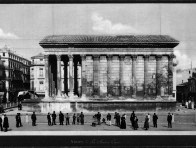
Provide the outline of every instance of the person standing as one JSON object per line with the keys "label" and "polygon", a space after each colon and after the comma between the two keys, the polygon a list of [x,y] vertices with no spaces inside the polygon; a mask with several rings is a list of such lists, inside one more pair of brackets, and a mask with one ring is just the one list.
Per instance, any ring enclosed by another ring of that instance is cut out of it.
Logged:
{"label": "person standing", "polygon": [[48,113],[47,117],[48,125],[51,126],[51,120],[50,113]]}
{"label": "person standing", "polygon": [[28,125],[29,122],[29,118],[27,113],[26,115],[26,122]]}
{"label": "person standing", "polygon": [[156,113],[154,113],[153,118],[153,126],[157,128],[157,124],[158,116],[157,117]]}
{"label": "person standing", "polygon": [[33,114],[31,116],[32,122],[32,126],[36,126],[36,120],[37,120],[35,112],[33,112]]}
{"label": "person standing", "polygon": [[144,126],[145,130],[148,130],[149,128],[149,119],[147,115],[145,119]]}
{"label": "person standing", "polygon": [[101,115],[99,111],[97,115],[98,125],[102,124],[101,123]]}
{"label": "person standing", "polygon": [[[121,127],[120,126],[120,122],[121,118],[119,113],[117,113],[117,126]],[[124,117],[123,118],[124,120]]]}
{"label": "person standing", "polygon": [[23,126],[21,120],[21,116],[19,112],[19,119],[18,117],[19,121],[19,127]]}
{"label": "person standing", "polygon": [[134,127],[133,125],[134,130],[137,130],[139,128],[138,124],[138,120],[137,116],[135,116],[134,121]]}
{"label": "person standing", "polygon": [[63,125],[64,120],[64,116],[62,112],[60,111],[59,115],[59,119],[60,125]]}
{"label": "person standing", "polygon": [[126,129],[126,122],[125,115],[122,115],[121,120],[120,128],[122,129]]}
{"label": "person standing", "polygon": [[56,116],[55,111],[53,111],[52,118],[52,125],[56,125]]}
{"label": "person standing", "polygon": [[4,118],[3,127],[5,128],[4,131],[7,132],[9,127],[9,123],[8,118],[5,113]]}
{"label": "person standing", "polygon": [[69,125],[69,117],[70,119],[68,112],[65,117],[66,119],[66,125]]}
{"label": "person standing", "polygon": [[72,124],[75,125],[76,116],[74,112]]}
{"label": "person standing", "polygon": [[168,128],[172,128],[172,116],[169,112],[167,118],[168,124]]}
{"label": "person standing", "polygon": [[134,123],[135,115],[134,111],[133,111],[130,117],[130,122],[131,120],[132,127],[134,127]]}
{"label": "person standing", "polygon": [[78,112],[77,114],[77,124],[81,123],[80,122],[80,116]]}
{"label": "person standing", "polygon": [[109,112],[106,118],[107,118],[108,125],[111,126],[111,114]]}
{"label": "person standing", "polygon": [[82,111],[80,115],[81,125],[84,125],[84,115]]}
{"label": "person standing", "polygon": [[19,113],[17,113],[15,117],[16,121],[16,126],[18,129],[19,125]]}
{"label": "person standing", "polygon": [[2,132],[3,130],[3,126],[2,125],[3,121],[1,117],[0,118],[0,127]]}

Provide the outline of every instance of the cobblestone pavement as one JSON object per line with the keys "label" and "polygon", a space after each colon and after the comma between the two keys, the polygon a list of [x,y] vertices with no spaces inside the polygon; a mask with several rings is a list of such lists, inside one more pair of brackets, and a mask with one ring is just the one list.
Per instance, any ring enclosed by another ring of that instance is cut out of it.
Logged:
{"label": "cobblestone pavement", "polygon": [[[13,109],[7,110],[6,113],[8,117],[10,126],[10,131],[134,131],[131,126],[130,119],[130,114],[132,113],[127,113],[127,120],[126,118],[127,128],[125,129],[121,129],[118,127],[114,125],[113,112],[112,114],[111,112],[113,125],[109,126],[104,124],[100,125],[95,126],[97,127],[93,127],[92,128],[91,123],[95,120],[92,118],[93,114],[85,114],[85,123],[86,124],[82,125],[59,125],[58,114],[57,112],[57,125],[49,126],[47,125],[47,121],[46,114],[35,113],[37,114],[37,126],[33,127],[31,123],[30,115],[33,114],[28,112],[29,116],[29,123],[26,123],[25,118],[25,116],[27,112],[23,111],[19,111],[15,108]],[[158,121],[158,128],[154,128],[153,125],[152,120],[151,118],[150,127],[149,131],[196,131],[196,110],[186,109],[182,107],[182,108],[175,112],[174,113],[175,117],[175,121],[173,124],[173,128],[167,128],[167,116],[168,112],[157,112],[159,118]],[[138,131],[144,131],[143,127],[145,116],[148,113],[144,112],[136,112],[137,117],[138,115],[139,123],[139,127]],[[16,128],[16,125],[15,116],[17,112],[21,113],[21,117],[23,126],[19,128]],[[72,123],[72,114],[70,114],[70,123]],[[104,117],[105,118],[107,113],[102,113],[102,117]],[[152,118],[153,113],[150,113]],[[121,115],[124,113],[120,113]]]}

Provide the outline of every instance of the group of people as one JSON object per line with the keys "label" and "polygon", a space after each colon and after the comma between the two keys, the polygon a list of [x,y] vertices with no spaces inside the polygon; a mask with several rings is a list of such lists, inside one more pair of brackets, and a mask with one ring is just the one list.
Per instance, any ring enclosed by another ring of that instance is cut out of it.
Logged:
{"label": "group of people", "polygon": [[[72,124],[74,125],[76,124],[76,120],[77,120],[77,124],[81,123],[81,125],[84,125],[84,115],[82,111],[79,115],[78,113],[76,117],[76,114],[74,113],[72,117],[73,121],[72,119]],[[56,125],[56,120],[57,116],[54,110],[52,114],[48,113],[47,118],[48,124],[49,126]],[[64,115],[60,110],[59,117],[59,121],[60,125],[64,125],[64,117],[66,121],[66,125],[69,125],[70,123],[69,121],[70,117],[68,113],[65,114],[65,117]]]}

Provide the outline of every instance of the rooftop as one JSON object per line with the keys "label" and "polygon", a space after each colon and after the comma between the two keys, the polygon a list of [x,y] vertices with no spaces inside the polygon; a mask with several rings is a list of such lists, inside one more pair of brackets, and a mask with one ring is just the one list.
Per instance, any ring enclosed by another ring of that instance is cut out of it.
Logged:
{"label": "rooftop", "polygon": [[42,53],[40,53],[36,55],[31,57],[31,59],[39,58],[37,59],[42,58],[44,57],[44,54]]}

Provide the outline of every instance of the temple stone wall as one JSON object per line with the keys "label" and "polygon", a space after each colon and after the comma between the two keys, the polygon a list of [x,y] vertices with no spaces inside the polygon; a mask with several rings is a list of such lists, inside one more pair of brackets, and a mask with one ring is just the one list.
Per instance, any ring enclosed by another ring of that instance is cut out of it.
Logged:
{"label": "temple stone wall", "polygon": [[136,78],[136,92],[137,90],[136,95],[139,97],[143,97],[144,95],[144,60],[143,56],[139,56],[137,57],[136,66],[136,75],[137,73]]}
{"label": "temple stone wall", "polygon": [[123,64],[123,71],[124,69],[123,74],[123,88],[124,86],[123,90],[124,92],[122,93],[126,96],[131,96],[132,94],[132,60],[130,56],[125,56],[125,58]]}
{"label": "temple stone wall", "polygon": [[92,56],[86,56],[86,77],[87,83],[86,92],[86,96],[92,96],[93,92],[93,61]]}
{"label": "temple stone wall", "polygon": [[100,97],[106,97],[107,95],[107,60],[106,56],[100,56],[99,71],[99,79],[100,93]]}

